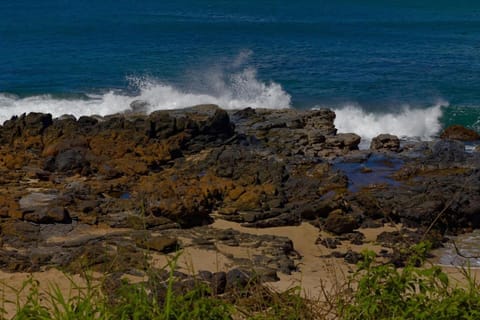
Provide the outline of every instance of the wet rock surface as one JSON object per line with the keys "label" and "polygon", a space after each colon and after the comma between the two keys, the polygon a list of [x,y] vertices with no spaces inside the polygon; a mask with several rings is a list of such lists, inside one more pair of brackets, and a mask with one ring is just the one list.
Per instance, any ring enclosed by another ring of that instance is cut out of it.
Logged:
{"label": "wet rock surface", "polygon": [[385,150],[392,151],[396,152],[400,150],[400,141],[398,137],[393,135],[387,134],[381,134],[371,140],[370,149],[375,150]]}
{"label": "wet rock surface", "polygon": [[[0,126],[0,225],[2,244],[0,251],[0,268],[9,271],[33,271],[48,267],[59,267],[74,272],[87,268],[122,273],[145,269],[145,253],[166,254],[187,246],[208,250],[228,252],[228,248],[255,251],[251,256],[230,256],[236,266],[260,274],[267,279],[276,279],[276,272],[289,273],[295,270],[299,257],[289,238],[253,235],[233,230],[218,230],[208,227],[214,218],[233,221],[251,229],[298,225],[306,220],[333,236],[319,240],[319,244],[332,249],[341,241],[362,242],[356,231],[360,226],[380,226],[387,222],[397,222],[435,239],[442,235],[480,227],[480,159],[478,155],[465,153],[463,142],[448,140],[404,144],[401,149],[397,137],[383,134],[372,141],[371,150],[357,150],[361,138],[353,133],[338,133],[334,125],[335,113],[326,109],[305,111],[248,109],[227,112],[213,105],[203,105],[181,110],[161,111],[145,114],[146,104],[137,100],[127,113],[102,117],[63,117],[54,119],[48,114],[33,113],[12,118]],[[230,279],[243,279],[239,272],[230,274],[202,275],[217,283],[215,290],[226,290]],[[353,263],[360,258],[354,252],[344,257]],[[406,242],[421,241],[412,235]],[[396,237],[396,242],[405,242],[404,237]]]}

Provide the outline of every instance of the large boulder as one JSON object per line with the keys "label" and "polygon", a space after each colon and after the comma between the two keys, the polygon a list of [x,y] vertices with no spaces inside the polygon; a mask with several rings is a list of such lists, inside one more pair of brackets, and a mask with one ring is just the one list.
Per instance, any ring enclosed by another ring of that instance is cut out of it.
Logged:
{"label": "large boulder", "polygon": [[57,202],[59,197],[56,192],[46,193],[38,192],[34,192],[20,198],[19,203],[21,209],[26,209],[40,207],[44,207],[48,206],[52,203]]}
{"label": "large boulder", "polygon": [[51,207],[40,207],[27,210],[23,212],[23,219],[26,221],[42,224],[55,223],[70,223],[71,219],[67,210],[64,207],[55,206]]}
{"label": "large boulder", "polygon": [[[232,136],[234,127],[230,120],[228,113],[224,110],[215,105],[199,105],[186,109],[184,112],[186,116],[187,120],[183,129],[187,129],[191,128],[195,134],[208,135],[217,135]],[[177,119],[177,123],[180,124],[180,119]]]}
{"label": "large boulder", "polygon": [[55,193],[48,193],[34,192],[24,196],[18,201],[22,214],[23,220],[40,224],[47,223],[70,223],[71,219],[68,212],[62,204],[65,200],[62,197]]}
{"label": "large boulder", "polygon": [[386,134],[381,134],[373,138],[370,145],[370,149],[375,150],[385,150],[392,151],[396,152],[400,150],[400,141],[398,137],[394,135]]}
{"label": "large boulder", "polygon": [[43,133],[43,131],[53,123],[52,116],[51,114],[35,113],[32,112],[25,116],[24,121],[25,125],[24,130],[26,134],[31,135],[39,135]]}
{"label": "large boulder", "polygon": [[327,136],[326,141],[327,146],[331,148],[336,148],[346,150],[358,150],[358,146],[361,140],[360,136],[354,133],[339,133],[339,134],[332,136]]}
{"label": "large boulder", "polygon": [[440,138],[445,139],[464,141],[471,141],[480,140],[480,136],[476,131],[463,127],[465,126],[457,125],[453,125],[448,127],[441,133]]}

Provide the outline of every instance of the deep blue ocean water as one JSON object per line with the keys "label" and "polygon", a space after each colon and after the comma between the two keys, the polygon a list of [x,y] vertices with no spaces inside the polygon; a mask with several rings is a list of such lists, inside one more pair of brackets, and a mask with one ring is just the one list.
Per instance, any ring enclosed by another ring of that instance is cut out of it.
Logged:
{"label": "deep blue ocean water", "polygon": [[80,114],[108,114],[128,109],[132,100],[141,99],[151,103],[151,110],[184,107],[200,103],[216,103],[226,108],[257,107],[279,108],[284,107],[302,108],[329,107],[337,111],[337,126],[342,131],[354,131],[367,138],[382,132],[429,138],[450,123],[459,123],[480,130],[480,1],[458,1],[303,0],[294,1],[182,0],[172,1],[148,0],[74,0],[0,0],[0,123],[15,114],[32,111],[50,112],[57,116],[65,113]]}

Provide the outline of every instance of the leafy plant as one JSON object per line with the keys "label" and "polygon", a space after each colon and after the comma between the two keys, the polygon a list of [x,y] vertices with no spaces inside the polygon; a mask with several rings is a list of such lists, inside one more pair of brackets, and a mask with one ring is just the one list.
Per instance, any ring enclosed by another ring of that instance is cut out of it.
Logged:
{"label": "leafy plant", "polygon": [[410,257],[404,269],[397,269],[391,264],[375,264],[375,253],[365,251],[363,260],[359,265],[358,271],[354,274],[349,289],[354,294],[341,298],[338,305],[340,318],[345,320],[414,319],[444,320],[457,319],[480,319],[480,289],[472,278],[470,274],[466,274],[467,278],[466,288],[454,287],[450,285],[448,276],[438,266],[424,267],[417,267],[425,261],[425,256],[429,248],[428,244],[422,243],[412,247]]}

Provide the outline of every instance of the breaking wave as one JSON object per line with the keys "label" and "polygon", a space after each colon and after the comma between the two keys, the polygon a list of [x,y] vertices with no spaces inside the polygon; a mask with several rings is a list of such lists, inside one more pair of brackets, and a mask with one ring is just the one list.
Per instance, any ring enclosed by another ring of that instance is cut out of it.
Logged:
{"label": "breaking wave", "polygon": [[444,107],[449,105],[445,102],[440,102],[435,105],[428,108],[421,109],[413,108],[406,106],[402,108],[398,112],[386,113],[375,113],[366,111],[357,106],[347,106],[335,109],[336,116],[335,125],[339,132],[353,132],[360,135],[363,140],[369,140],[378,135],[384,133],[389,133],[404,138],[417,138],[423,140],[430,140],[439,134],[442,127],[441,119]]}
{"label": "breaking wave", "polygon": [[200,89],[182,89],[151,77],[132,77],[128,79],[133,94],[117,90],[111,90],[102,94],[88,94],[83,98],[63,98],[50,95],[40,95],[21,98],[12,94],[0,93],[0,123],[22,113],[37,112],[50,113],[55,117],[67,114],[71,114],[77,117],[84,115],[91,115],[95,114],[103,116],[129,110],[132,102],[138,99],[147,103],[147,112],[165,109],[175,109],[188,107],[200,104],[216,104],[225,109],[240,109],[248,107],[257,108],[289,108],[291,104],[291,96],[278,84],[274,82],[267,83],[257,79],[257,71],[253,68],[248,67],[236,72],[228,74],[218,70],[204,73],[208,76],[200,81],[203,83],[197,85]]}

